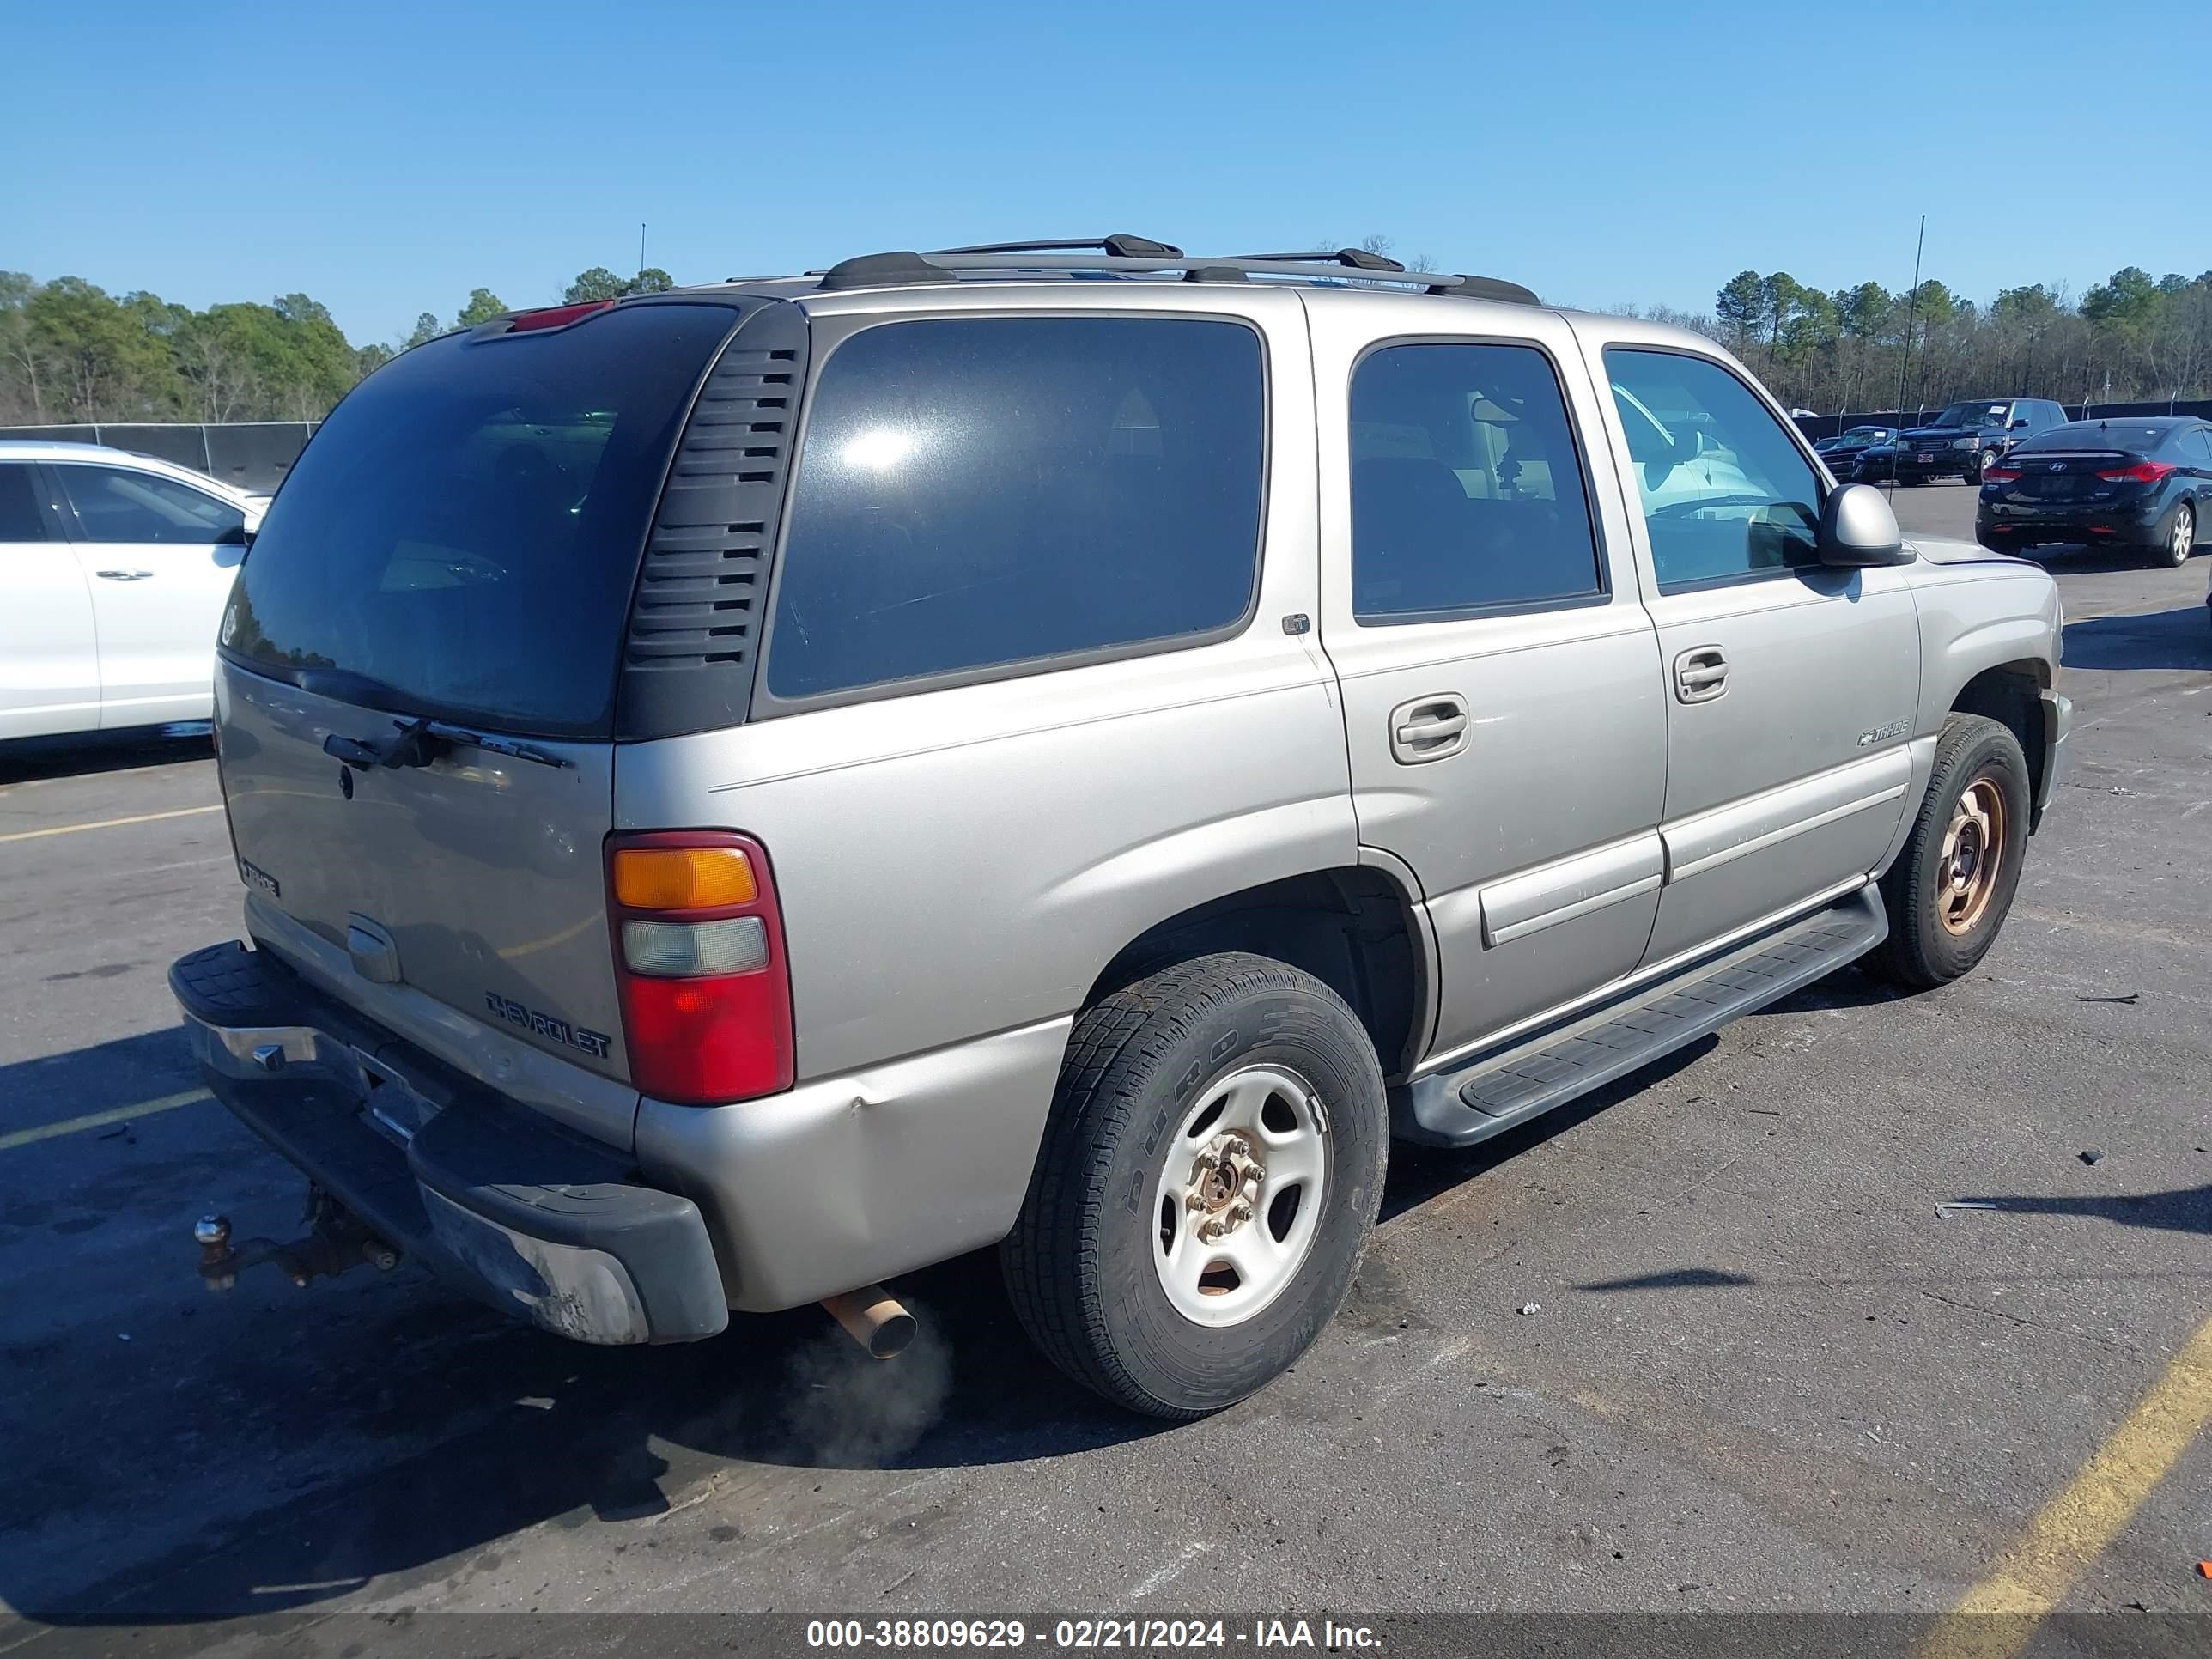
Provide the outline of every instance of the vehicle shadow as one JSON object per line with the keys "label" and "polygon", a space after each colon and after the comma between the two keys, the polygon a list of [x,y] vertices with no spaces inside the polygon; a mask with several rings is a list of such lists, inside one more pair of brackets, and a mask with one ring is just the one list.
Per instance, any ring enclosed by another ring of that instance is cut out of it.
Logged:
{"label": "vehicle shadow", "polygon": [[[726,1480],[755,1486],[784,1470],[776,1505],[831,1516],[884,1501],[884,1484],[840,1472],[899,1471],[890,1491],[938,1469],[1054,1458],[1170,1431],[1170,1425],[1111,1408],[1062,1376],[1033,1349],[1014,1317],[989,1250],[902,1278],[896,1288],[921,1322],[915,1346],[890,1363],[872,1360],[817,1309],[744,1316],[711,1341],[653,1348],[589,1348],[512,1324],[407,1263],[389,1278],[365,1271],[278,1299],[252,1277],[212,1305],[198,1282],[183,1227],[209,1190],[273,1206],[297,1190],[290,1172],[216,1108],[199,1106],[185,1151],[124,1182],[112,1170],[155,1149],[106,1147],[107,1176],[24,1170],[62,1210],[73,1180],[156,1237],[176,1232],[112,1305],[72,1322],[27,1317],[0,1328],[0,1415],[11,1423],[10,1514],[0,1522],[0,1601],[27,1620],[70,1627],[214,1621],[316,1607],[370,1586],[401,1588],[461,1567],[531,1528],[605,1528],[608,1553],[656,1535],[638,1530]],[[1395,1218],[1587,1121],[1711,1053],[1711,1037],[1466,1152],[1395,1147],[1382,1213]],[[190,1086],[173,1030],[0,1070],[0,1095],[35,1075],[42,1098],[64,1085],[79,1112]],[[26,1226],[11,1250],[11,1270],[63,1279],[77,1243]],[[10,1540],[47,1532],[94,1542],[72,1558],[66,1584],[44,1583]],[[125,1375],[114,1365],[114,1329],[123,1319],[149,1343],[167,1329],[155,1375]]]}
{"label": "vehicle shadow", "polygon": [[[405,1269],[325,1312],[294,1304],[282,1319],[318,1322],[313,1333],[227,1344],[184,1358],[173,1388],[114,1404],[107,1444],[51,1446],[43,1389],[9,1388],[26,1457],[9,1481],[17,1523],[37,1528],[44,1510],[64,1510],[72,1534],[98,1535],[106,1517],[123,1533],[144,1506],[181,1516],[278,1458],[291,1471],[324,1440],[353,1443],[353,1460],[270,1489],[270,1503],[227,1525],[165,1528],[162,1537],[189,1540],[62,1591],[21,1579],[0,1547],[0,1600],[27,1620],[70,1626],[218,1620],[302,1608],[480,1552],[535,1526],[608,1527],[607,1551],[652,1538],[629,1525],[667,1514],[714,1477],[750,1464],[799,1469],[915,1471],[1049,1457],[1139,1438],[1168,1425],[1110,1409],[1053,1372],[1015,1326],[990,1255],[976,1255],[908,1278],[899,1287],[925,1323],[914,1347],[890,1363],[872,1360],[816,1309],[748,1317],[714,1340],[665,1348],[590,1349],[515,1326]],[[100,1387],[82,1356],[46,1356],[42,1372]],[[882,1487],[847,1483],[817,1508],[866,1507]],[[86,1469],[139,1474],[88,1490]],[[175,1265],[179,1283],[199,1297],[185,1248]],[[317,1285],[301,1294],[337,1297],[337,1287]]]}
{"label": "vehicle shadow", "polygon": [[2068,670],[2186,670],[2212,668],[2212,613],[2200,602],[2164,611],[2132,615],[2104,616],[2068,623],[2063,629],[2063,663]]}
{"label": "vehicle shadow", "polygon": [[0,785],[111,772],[213,758],[211,728],[207,721],[122,731],[15,739],[0,742]]}
{"label": "vehicle shadow", "polygon": [[[197,1103],[15,1146],[0,1165],[0,1396],[9,1501],[0,1518],[0,1607],[58,1626],[210,1620],[311,1607],[547,1523],[618,1526],[665,1513],[727,1470],[915,1471],[1048,1458],[1144,1437],[1169,1425],[1112,1409],[1054,1370],[1018,1328],[990,1251],[905,1276],[897,1287],[922,1326],[914,1346],[891,1363],[872,1360],[818,1308],[735,1318],[729,1332],[703,1343],[621,1350],[581,1346],[507,1322],[408,1261],[387,1277],[367,1268],[293,1293],[265,1267],[212,1299],[196,1274],[189,1223],[212,1203],[235,1210],[244,1230],[291,1237],[302,1182],[217,1105]],[[197,1081],[180,1030],[172,1028],[0,1067],[0,1135],[189,1091]],[[848,1479],[814,1504],[866,1504],[883,1485]]]}
{"label": "vehicle shadow", "polygon": [[1465,1149],[1437,1148],[1404,1143],[1393,1144],[1379,1220],[1387,1222],[1485,1174],[1526,1152],[1565,1133],[1700,1060],[1717,1048],[1718,1039],[1710,1035],[1523,1124]]}
{"label": "vehicle shadow", "polygon": [[[182,1027],[168,1027],[62,1054],[0,1065],[0,1135],[78,1115],[103,1111],[173,1094],[193,1086],[193,1062]],[[109,969],[93,969],[51,976],[64,980],[112,977]]]}
{"label": "vehicle shadow", "polygon": [[1915,994],[1881,978],[1859,965],[1846,966],[1753,1013],[1749,1018],[1759,1018],[1771,1015],[1874,1006],[1900,1000]]}
{"label": "vehicle shadow", "polygon": [[2081,544],[2051,544],[2020,550],[2017,556],[2053,568],[2055,574],[2069,574],[2142,573],[2153,568],[2149,555],[2139,550]]}

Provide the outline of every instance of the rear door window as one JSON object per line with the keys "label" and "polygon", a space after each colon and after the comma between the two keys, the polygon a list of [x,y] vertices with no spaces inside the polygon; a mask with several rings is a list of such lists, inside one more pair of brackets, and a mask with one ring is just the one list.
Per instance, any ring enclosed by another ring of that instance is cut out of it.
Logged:
{"label": "rear door window", "polygon": [[35,470],[27,464],[0,464],[0,544],[43,542],[49,539],[46,515],[40,501]]}
{"label": "rear door window", "polygon": [[70,463],[55,468],[87,540],[95,544],[210,544],[238,539],[244,523],[243,511],[210,494],[159,475],[123,468]]}
{"label": "rear door window", "polygon": [[1602,583],[1581,464],[1556,376],[1546,356],[1531,345],[1435,343],[1388,346],[1364,357],[1353,374],[1350,411],[1354,613],[1363,623],[1418,621],[1486,608],[1564,602],[1601,594]]}
{"label": "rear door window", "polygon": [[397,713],[428,713],[522,734],[589,737],[607,734],[624,627],[649,519],[696,386],[738,318],[728,307],[660,303],[618,307],[565,328],[489,337],[451,336],[407,352],[364,381],[322,425],[293,467],[251,549],[222,641],[244,664]]}
{"label": "rear door window", "polygon": [[1257,333],[1241,323],[1176,318],[995,318],[920,319],[872,326],[845,342],[828,360],[813,390],[781,562],[765,674],[769,696],[788,702],[894,683],[933,683],[1203,641],[1240,625],[1255,593],[1264,452],[1263,362]]}

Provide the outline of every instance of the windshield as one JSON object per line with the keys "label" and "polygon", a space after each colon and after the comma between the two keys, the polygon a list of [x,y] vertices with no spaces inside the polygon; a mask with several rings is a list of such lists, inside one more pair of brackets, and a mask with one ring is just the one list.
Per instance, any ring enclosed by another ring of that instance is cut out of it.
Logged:
{"label": "windshield", "polygon": [[1962,402],[1948,406],[1940,416],[1927,424],[1938,427],[1972,427],[2004,424],[2008,409],[2007,404],[1975,402]]}
{"label": "windshield", "polygon": [[1861,427],[1846,431],[1838,441],[1848,443],[1873,443],[1887,440],[1891,434],[1889,428],[1874,427]]}
{"label": "windshield", "polygon": [[736,319],[726,307],[656,304],[618,307],[566,329],[480,338],[455,335],[404,354],[346,397],[301,454],[250,550],[220,641],[224,653],[247,667],[400,713],[433,714],[521,734],[590,737],[610,730],[617,659],[643,542],[674,442],[701,375]]}

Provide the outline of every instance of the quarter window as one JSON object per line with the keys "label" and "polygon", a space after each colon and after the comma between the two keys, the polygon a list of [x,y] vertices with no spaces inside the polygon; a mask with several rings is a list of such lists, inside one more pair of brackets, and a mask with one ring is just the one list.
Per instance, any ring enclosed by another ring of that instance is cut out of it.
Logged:
{"label": "quarter window", "polygon": [[0,465],[0,544],[42,542],[49,538],[43,513],[40,502],[33,469],[22,464]]}
{"label": "quarter window", "polygon": [[1259,337],[1243,324],[1177,319],[980,318],[888,323],[856,334],[830,357],[812,395],[781,567],[766,681],[773,696],[794,699],[1104,652],[1188,643],[1237,624],[1250,607],[1256,581],[1263,462],[1264,398]]}
{"label": "quarter window", "polygon": [[1351,397],[1353,609],[1363,623],[1408,622],[1492,607],[1564,602],[1600,595],[1604,591],[1584,479],[1557,377],[1544,354],[1532,347],[1506,344],[1422,343],[1388,347],[1368,355],[1354,372]]}
{"label": "quarter window", "polygon": [[1674,352],[1608,347],[1604,356],[1646,522],[1658,586],[1663,591],[1744,579],[1818,563],[1817,536],[1822,489],[1814,468],[1775,417],[1741,380],[1716,362]]}
{"label": "quarter window", "polygon": [[207,544],[237,539],[244,526],[242,511],[206,493],[160,476],[118,468],[70,464],[57,468],[87,539],[94,544],[149,543]]}

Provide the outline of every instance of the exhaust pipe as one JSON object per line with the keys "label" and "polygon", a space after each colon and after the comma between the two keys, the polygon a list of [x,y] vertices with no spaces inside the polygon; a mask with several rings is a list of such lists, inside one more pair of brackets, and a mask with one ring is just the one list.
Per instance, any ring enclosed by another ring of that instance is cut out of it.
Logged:
{"label": "exhaust pipe", "polygon": [[890,1359],[905,1349],[916,1334],[917,1322],[913,1316],[880,1285],[872,1285],[823,1299],[821,1304],[854,1339],[876,1359]]}

